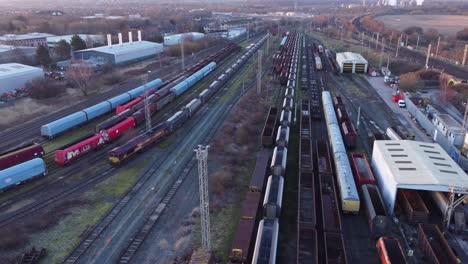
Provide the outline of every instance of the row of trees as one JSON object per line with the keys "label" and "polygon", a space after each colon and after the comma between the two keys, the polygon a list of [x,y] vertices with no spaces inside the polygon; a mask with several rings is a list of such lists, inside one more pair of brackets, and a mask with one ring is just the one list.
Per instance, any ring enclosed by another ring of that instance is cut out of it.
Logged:
{"label": "row of trees", "polygon": [[[74,35],[71,40],[70,44],[64,40],[59,41],[55,46],[53,50],[57,61],[65,60],[71,58],[71,52],[73,51],[85,49],[87,48],[86,42],[82,38],[77,35]],[[36,51],[36,58],[38,63],[43,66],[47,68],[49,67],[53,60],[52,59],[48,47],[43,46],[39,46]]]}

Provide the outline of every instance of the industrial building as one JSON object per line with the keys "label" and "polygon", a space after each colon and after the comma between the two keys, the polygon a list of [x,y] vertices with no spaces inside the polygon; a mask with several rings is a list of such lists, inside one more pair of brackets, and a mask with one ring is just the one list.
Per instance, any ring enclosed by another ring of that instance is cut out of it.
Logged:
{"label": "industrial building", "polygon": [[0,64],[0,94],[7,93],[19,88],[24,88],[27,82],[31,81],[36,78],[43,77],[43,69],[17,63],[9,63],[7,64]]}
{"label": "industrial building", "polygon": [[366,73],[368,68],[368,64],[367,60],[364,59],[362,55],[355,53],[349,52],[345,52],[343,53],[337,53],[336,56],[336,60],[340,68],[340,72],[343,73]]}
{"label": "industrial building", "polygon": [[8,45],[0,45],[0,64],[5,63],[21,62],[22,59],[27,59],[34,60],[35,58],[36,52],[36,48],[34,47],[19,47]]}
{"label": "industrial building", "polygon": [[88,49],[73,52],[73,57],[78,60],[104,60],[114,65],[122,65],[129,64],[147,59],[155,56],[159,53],[163,52],[163,45],[161,44],[147,41],[143,41],[139,40],[141,41],[133,42],[123,43]]}
{"label": "industrial building", "polygon": [[[468,195],[468,179],[467,175],[452,159],[442,148],[439,144],[405,140],[376,140],[374,143],[372,159],[372,167],[377,178],[379,188],[389,213],[393,213],[398,190],[403,189],[408,189],[422,191],[454,193],[464,195]],[[462,196],[460,199],[467,198]]]}
{"label": "industrial building", "polygon": [[185,33],[172,35],[164,36],[164,45],[167,46],[171,46],[180,44],[182,40],[186,41],[197,40],[204,38],[205,34],[197,32],[192,32],[188,33]]}
{"label": "industrial building", "polygon": [[436,138],[439,134],[444,136],[453,145],[457,147],[463,146],[465,139],[466,129],[449,115],[447,114],[434,114],[433,117],[432,122],[436,128],[434,132],[434,138]]}
{"label": "industrial building", "polygon": [[[96,35],[80,34],[76,34],[87,43],[87,45],[101,44],[105,44],[105,39],[103,35]],[[63,40],[70,44],[72,39],[74,35],[64,35],[62,36],[57,36],[47,37],[47,43],[49,48],[54,48],[57,43]]]}
{"label": "industrial building", "polygon": [[46,46],[47,44],[47,37],[52,37],[56,35],[45,33],[40,33],[34,32],[36,33],[20,34],[21,35],[9,34],[1,36],[0,37],[0,44],[29,47],[37,47],[40,45]]}

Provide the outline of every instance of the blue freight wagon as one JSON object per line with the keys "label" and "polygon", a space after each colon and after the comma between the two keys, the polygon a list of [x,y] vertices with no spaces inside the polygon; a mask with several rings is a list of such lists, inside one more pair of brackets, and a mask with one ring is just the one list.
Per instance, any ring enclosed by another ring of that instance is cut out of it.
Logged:
{"label": "blue freight wagon", "polygon": [[87,115],[87,120],[90,120],[102,115],[106,114],[106,113],[111,111],[111,104],[107,101],[105,101],[87,108],[83,110]]}
{"label": "blue freight wagon", "polygon": [[[127,92],[87,108],[83,110],[69,115],[64,117],[42,126],[41,129],[41,135],[45,137],[52,138],[65,131],[85,123],[95,118],[105,114],[113,110],[118,106],[123,104],[131,100],[144,93],[146,87],[143,85]],[[156,79],[146,84],[148,89],[159,88],[163,83],[161,79]]]}
{"label": "blue freight wagon", "polygon": [[57,135],[62,132],[77,126],[84,123],[88,120],[87,117],[86,113],[82,111],[80,111],[64,117],[60,119],[54,121],[41,127],[41,132],[42,136],[50,137],[51,138]]}
{"label": "blue freight wagon", "polygon": [[216,64],[215,62],[211,62],[211,63],[207,65],[198,71],[187,78],[182,82],[169,89],[173,92],[178,96],[185,92],[187,90],[197,82],[205,76],[209,74],[212,70],[216,68]]}
{"label": "blue freight wagon", "polygon": [[6,169],[0,171],[0,190],[3,190],[7,188],[20,183],[38,176],[42,176],[46,174],[46,166],[44,161],[40,158],[35,158],[35,159],[28,161]]}

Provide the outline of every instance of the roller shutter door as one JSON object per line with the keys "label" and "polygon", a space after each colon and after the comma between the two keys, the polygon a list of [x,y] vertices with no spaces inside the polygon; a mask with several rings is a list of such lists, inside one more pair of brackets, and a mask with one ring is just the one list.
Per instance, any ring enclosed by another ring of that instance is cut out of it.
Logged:
{"label": "roller shutter door", "polygon": [[364,73],[365,71],[366,64],[362,63],[357,63],[359,64],[355,64],[355,72],[358,73]]}
{"label": "roller shutter door", "polygon": [[343,63],[343,73],[352,73],[353,68],[353,64],[351,63]]}

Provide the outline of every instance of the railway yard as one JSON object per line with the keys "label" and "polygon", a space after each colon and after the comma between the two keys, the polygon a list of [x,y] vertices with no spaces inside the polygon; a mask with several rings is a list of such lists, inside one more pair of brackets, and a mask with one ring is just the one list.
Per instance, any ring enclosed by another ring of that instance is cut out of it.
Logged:
{"label": "railway yard", "polygon": [[[403,114],[392,109],[365,74],[339,74],[334,52],[306,30],[289,27],[280,33],[257,32],[244,39],[204,51],[190,57],[186,62],[190,66],[178,73],[174,64],[151,73],[146,84],[131,80],[111,90],[68,108],[20,125],[2,133],[1,149],[12,149],[0,156],[0,175],[2,179],[0,202],[0,245],[0,263],[28,263],[27,258],[40,258],[41,263],[444,263],[468,263],[467,227],[455,232],[453,227],[461,219],[455,212],[450,230],[445,230],[444,213],[438,210],[440,202],[451,198],[442,193],[400,187],[394,194],[395,205],[391,205],[375,156],[377,144],[401,144],[385,132],[389,129],[397,134],[416,135],[416,140],[426,140]],[[201,233],[197,160],[193,151],[199,145],[211,145],[208,162],[210,197],[212,252],[205,254],[201,247]],[[457,68],[454,75],[464,74],[466,70]],[[468,215],[461,204],[463,219]]]}

